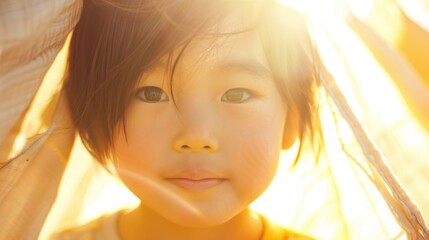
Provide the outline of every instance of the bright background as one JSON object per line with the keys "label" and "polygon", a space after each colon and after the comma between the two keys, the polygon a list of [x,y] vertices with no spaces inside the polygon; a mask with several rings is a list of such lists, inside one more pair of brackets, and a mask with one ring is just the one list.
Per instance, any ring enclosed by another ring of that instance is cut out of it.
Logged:
{"label": "bright background", "polygon": [[[429,29],[429,1],[417,0],[398,1],[398,5],[388,0],[283,0],[288,4],[301,11],[307,16],[312,35],[319,49],[326,66],[336,80],[355,113],[381,151],[397,178],[420,209],[424,217],[429,221],[429,196],[427,192],[429,180],[425,175],[429,170],[428,156],[429,150],[429,140],[428,131],[413,116],[388,72],[383,68],[365,44],[347,23],[351,12],[374,30],[394,51],[394,47],[401,37],[403,23],[397,12],[402,8],[422,29]],[[405,239],[405,235],[396,222],[373,182],[373,176],[367,174],[362,169],[368,170],[368,165],[349,128],[326,93],[322,91],[321,96],[323,100],[321,112],[323,122],[327,151],[316,165],[312,154],[307,153],[296,167],[292,168],[293,151],[283,153],[277,176],[268,190],[251,207],[283,225],[307,233],[320,239],[359,239],[363,240],[380,239]],[[58,199],[49,216],[39,239],[46,239],[49,233],[58,229],[87,221],[101,214],[114,211],[119,208],[135,206],[139,201],[118,182],[95,163],[77,140],[74,150],[62,182]],[[57,58],[58,66],[54,65],[49,74],[55,75],[55,68],[60,69],[65,56],[64,50]],[[52,88],[52,84],[41,88]]]}

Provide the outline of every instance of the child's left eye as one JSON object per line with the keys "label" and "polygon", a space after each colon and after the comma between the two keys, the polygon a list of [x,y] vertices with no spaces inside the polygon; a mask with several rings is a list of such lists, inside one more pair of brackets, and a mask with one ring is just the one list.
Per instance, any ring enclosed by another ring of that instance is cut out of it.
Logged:
{"label": "child's left eye", "polygon": [[222,97],[221,99],[223,102],[234,103],[241,103],[246,101],[250,98],[252,94],[247,90],[245,89],[237,88],[235,89],[231,89],[225,92]]}

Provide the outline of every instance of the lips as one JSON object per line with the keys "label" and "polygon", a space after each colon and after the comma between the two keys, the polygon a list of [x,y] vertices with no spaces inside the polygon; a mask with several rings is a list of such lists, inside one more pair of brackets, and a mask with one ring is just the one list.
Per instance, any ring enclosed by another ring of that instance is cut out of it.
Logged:
{"label": "lips", "polygon": [[215,187],[219,185],[225,181],[227,179],[217,178],[208,178],[196,180],[184,178],[168,178],[166,180],[175,185],[183,189],[191,191],[201,191],[210,189]]}
{"label": "lips", "polygon": [[192,191],[202,191],[210,189],[215,187],[223,183],[227,179],[205,169],[197,168],[188,168],[175,174],[172,177],[164,178],[169,182],[174,185],[185,190]]}

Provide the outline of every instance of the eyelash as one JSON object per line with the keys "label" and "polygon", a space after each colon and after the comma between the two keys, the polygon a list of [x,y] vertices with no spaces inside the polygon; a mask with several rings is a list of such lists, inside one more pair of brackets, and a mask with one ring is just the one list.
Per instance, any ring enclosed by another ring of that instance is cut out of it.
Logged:
{"label": "eyelash", "polygon": [[[153,86],[146,86],[138,89],[136,93],[136,97],[143,101],[147,103],[156,103],[169,101],[169,99],[166,93],[161,88]],[[147,99],[151,97],[155,97],[158,99],[153,100]],[[161,91],[158,93],[154,93],[155,89],[157,91]],[[152,90],[152,92],[148,92],[151,90]]]}
{"label": "eyelash", "polygon": [[[142,101],[148,103],[156,103],[169,101],[168,97],[164,90],[158,87],[152,86],[145,86],[140,88],[136,92],[136,97]],[[227,90],[222,96],[220,101],[233,104],[238,104],[243,103],[247,101],[255,95],[247,89],[241,88],[235,88]],[[237,94],[231,97],[236,99],[228,98],[228,94]],[[159,92],[153,92],[157,90]],[[152,99],[155,97],[157,99]]]}
{"label": "eyelash", "polygon": [[[254,97],[254,94],[250,91],[246,89],[242,88],[235,88],[227,91],[222,95],[221,100],[223,102],[231,103],[234,104],[238,104],[243,103],[247,101],[251,98]],[[238,101],[227,99],[227,95],[225,95],[232,92],[240,92],[241,96],[239,97],[241,97]],[[243,93],[245,98],[243,101]]]}

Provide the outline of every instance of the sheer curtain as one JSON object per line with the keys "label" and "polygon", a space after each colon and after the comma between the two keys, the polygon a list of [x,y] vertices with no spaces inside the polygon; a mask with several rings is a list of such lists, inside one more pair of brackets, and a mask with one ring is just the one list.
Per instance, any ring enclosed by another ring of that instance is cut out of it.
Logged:
{"label": "sheer curtain", "polygon": [[[309,20],[310,31],[322,56],[327,71],[322,71],[325,82],[320,94],[322,121],[327,148],[317,165],[311,152],[306,153],[296,167],[292,167],[293,151],[283,153],[278,172],[271,186],[251,207],[283,225],[306,233],[320,239],[423,239],[425,229],[416,209],[411,208],[408,218],[404,207],[413,207],[411,202],[396,199],[399,187],[385,180],[380,173],[392,173],[408,194],[428,222],[429,215],[429,196],[425,194],[429,181],[425,174],[429,168],[426,155],[429,148],[429,132],[415,118],[400,90],[394,83],[394,76],[371,48],[362,32],[345,15],[347,8],[338,8],[338,4],[329,5],[326,1],[307,1],[309,4],[305,10]],[[0,239],[34,239],[38,234],[40,239],[47,239],[52,232],[87,221],[102,214],[137,205],[138,201],[115,177],[110,175],[94,161],[82,146],[78,138],[74,139],[67,121],[67,113],[60,88],[65,65],[66,45],[51,65],[52,59],[47,58],[43,65],[50,69],[34,92],[28,93],[29,98],[23,101],[22,113],[17,114],[20,118],[11,118],[12,113],[0,112],[2,119],[11,119],[12,124],[0,126],[3,133],[2,150],[7,149],[7,157],[1,158],[0,210],[2,217],[0,221]],[[76,14],[80,7],[80,1],[57,1],[58,6],[69,6],[52,10],[65,17],[65,12],[73,12],[74,20],[61,27],[62,37],[59,41],[61,45],[77,19]],[[40,72],[19,68],[2,67],[0,83],[3,95],[12,80],[5,72],[15,69],[26,82],[37,81]],[[381,46],[387,46],[387,56],[391,60],[398,56],[397,68],[415,71],[412,66],[399,64],[407,61],[380,36]],[[370,162],[374,161],[372,145],[368,140],[375,144],[388,168]],[[308,6],[324,4],[333,7],[325,12],[320,8],[309,10]],[[2,65],[7,59],[4,41],[1,41]],[[1,98],[4,108],[12,108],[10,98]],[[371,23],[359,18],[363,26],[372,27]],[[424,26],[425,17],[420,18],[419,25]],[[52,15],[44,15],[45,18],[52,19]],[[426,3],[414,1],[413,4],[422,4]],[[56,139],[60,136],[68,141]],[[10,6],[2,3],[1,8]]]}

